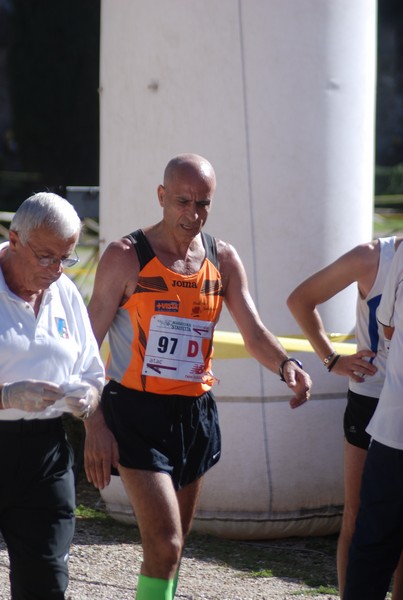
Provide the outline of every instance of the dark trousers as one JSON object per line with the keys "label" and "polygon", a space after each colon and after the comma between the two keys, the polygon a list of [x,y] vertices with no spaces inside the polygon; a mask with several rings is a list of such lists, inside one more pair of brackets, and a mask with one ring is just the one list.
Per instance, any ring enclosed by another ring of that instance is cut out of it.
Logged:
{"label": "dark trousers", "polygon": [[384,600],[390,585],[393,573],[398,563],[403,546],[403,450],[394,449],[372,440],[368,453],[362,480],[360,509],[358,514],[355,531],[350,548],[344,600]]}
{"label": "dark trousers", "polygon": [[68,554],[74,531],[74,517],[75,501],[72,451],[65,434],[61,419],[54,419],[46,421],[35,420],[27,421],[0,422],[0,530],[7,546],[10,561],[11,600],[63,600],[68,583]]}

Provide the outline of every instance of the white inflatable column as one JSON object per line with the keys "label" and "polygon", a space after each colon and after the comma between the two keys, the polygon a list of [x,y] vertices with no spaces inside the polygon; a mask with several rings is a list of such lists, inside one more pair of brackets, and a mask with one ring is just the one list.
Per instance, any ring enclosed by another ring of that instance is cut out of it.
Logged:
{"label": "white inflatable column", "polygon": [[[161,218],[156,192],[167,160],[179,152],[195,152],[206,156],[216,168],[218,186],[208,231],[235,245],[247,269],[251,290],[265,323],[278,336],[300,332],[284,304],[289,293],[300,281],[356,244],[372,238],[376,13],[376,0],[229,0],[194,2],[187,0],[103,0],[101,60],[101,250],[107,242]],[[289,411],[289,391],[275,376],[250,359],[215,360],[215,375],[222,381],[215,391],[218,400],[223,434],[223,454],[220,463],[207,475],[195,527],[213,533],[236,537],[271,537],[335,531],[339,525],[343,499],[342,480],[342,419],[347,381],[328,374],[314,354],[299,355],[314,379],[313,400],[299,410]],[[350,289],[322,307],[326,330],[333,332],[351,332],[354,325],[355,289]],[[127,510],[113,500],[113,488],[103,494],[115,514]],[[236,330],[227,313],[223,315],[219,329]]]}

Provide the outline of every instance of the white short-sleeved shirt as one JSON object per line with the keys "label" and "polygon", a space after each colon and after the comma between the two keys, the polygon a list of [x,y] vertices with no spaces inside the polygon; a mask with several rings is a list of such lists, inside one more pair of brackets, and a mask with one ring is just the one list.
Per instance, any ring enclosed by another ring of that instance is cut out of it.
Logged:
{"label": "white short-sleeved shirt", "polygon": [[366,430],[374,440],[393,448],[403,449],[403,363],[402,359],[403,353],[403,244],[400,244],[393,260],[387,277],[378,311],[378,321],[384,325],[395,327],[386,364],[386,373],[385,380],[377,408]]}
{"label": "white short-sleeved shirt", "polygon": [[[29,379],[46,380],[59,385],[80,380],[94,385],[101,391],[104,384],[104,369],[95,338],[92,331],[86,307],[74,283],[64,274],[44,292],[40,310],[36,317],[32,306],[9,290],[0,267],[0,384]],[[9,420],[58,417],[62,414],[56,405],[41,412],[27,412],[15,409],[0,410],[0,420]],[[0,250],[5,246],[1,244]]]}

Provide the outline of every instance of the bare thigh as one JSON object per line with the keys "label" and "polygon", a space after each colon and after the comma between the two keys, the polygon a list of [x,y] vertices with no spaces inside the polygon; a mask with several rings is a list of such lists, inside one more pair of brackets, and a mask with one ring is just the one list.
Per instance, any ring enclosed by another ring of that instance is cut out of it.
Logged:
{"label": "bare thigh", "polygon": [[197,505],[197,503],[202,487],[203,476],[191,484],[186,486],[176,493],[179,503],[183,535],[185,536],[189,533]]}
{"label": "bare thigh", "polygon": [[343,525],[343,529],[351,535],[352,535],[359,506],[360,498],[360,492],[362,476],[367,455],[367,450],[352,445],[345,440],[344,447],[344,502]]}

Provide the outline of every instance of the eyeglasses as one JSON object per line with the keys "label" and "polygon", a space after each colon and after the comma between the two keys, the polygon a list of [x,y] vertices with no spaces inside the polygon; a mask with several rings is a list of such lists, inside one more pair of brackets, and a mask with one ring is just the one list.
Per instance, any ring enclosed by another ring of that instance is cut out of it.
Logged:
{"label": "eyeglasses", "polygon": [[79,258],[75,250],[75,257],[70,259],[70,257],[62,259],[51,257],[46,257],[38,255],[32,247],[27,240],[26,244],[34,254],[37,260],[39,265],[43,267],[48,267],[52,265],[57,263],[63,267],[63,268],[67,268],[71,267],[75,265],[79,262]]}

